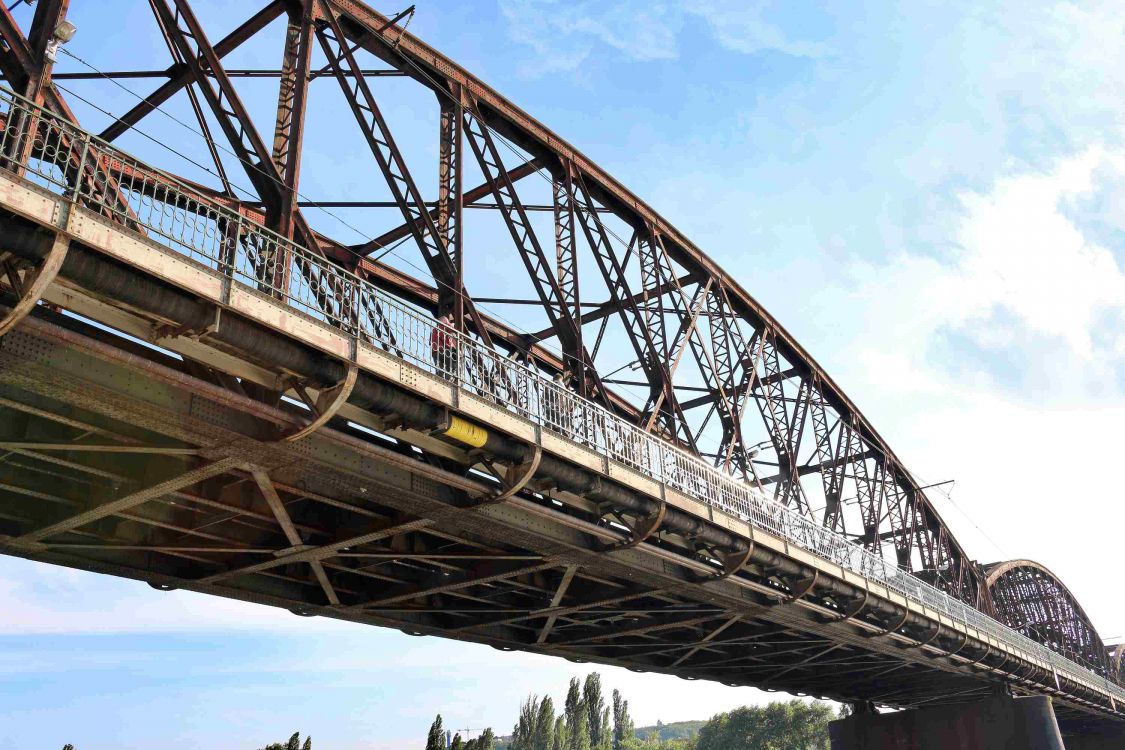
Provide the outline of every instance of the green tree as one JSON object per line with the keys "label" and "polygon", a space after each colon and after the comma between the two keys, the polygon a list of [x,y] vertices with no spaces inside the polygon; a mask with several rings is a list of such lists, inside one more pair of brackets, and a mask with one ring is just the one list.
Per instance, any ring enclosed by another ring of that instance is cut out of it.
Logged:
{"label": "green tree", "polygon": [[441,715],[439,713],[430,727],[427,738],[426,750],[445,750],[445,740],[443,724]]}
{"label": "green tree", "polygon": [[68,743],[64,745],[62,750],[75,750],[74,746],[70,743]]}
{"label": "green tree", "polygon": [[[261,750],[302,750],[299,732],[295,732],[286,743],[272,743],[266,746]],[[311,750],[311,736],[307,737],[303,746],[304,750]]]}
{"label": "green tree", "polygon": [[312,750],[311,735],[307,735],[304,743],[302,746],[302,750]]}
{"label": "green tree", "polygon": [[495,736],[492,729],[490,727],[484,729],[478,738],[476,738],[476,750],[492,750],[495,743]]}
{"label": "green tree", "polygon": [[828,746],[827,724],[834,716],[833,711],[824,704],[795,700],[786,702],[773,702],[764,707],[743,707],[714,717],[700,729],[695,750],[744,750],[748,748],[759,750],[826,750]]}
{"label": "green tree", "polygon": [[450,744],[450,750],[464,750],[464,743],[460,733],[456,733],[453,738]]}
{"label": "green tree", "polygon": [[555,728],[556,718],[552,700],[550,696],[545,696],[539,704],[538,711],[536,717],[532,740],[531,750],[555,750]]}
{"label": "green tree", "polygon": [[541,703],[537,695],[529,695],[521,705],[517,722],[513,729],[512,739],[510,743],[510,750],[535,750],[537,722],[539,718]]}
{"label": "green tree", "polygon": [[622,750],[625,743],[635,739],[635,727],[628,711],[628,701],[623,698],[618,690],[614,689],[612,694],[613,716],[613,750]]}
{"label": "green tree", "polygon": [[565,712],[558,715],[555,723],[554,740],[554,747],[558,750],[566,750],[569,746],[569,738],[567,732]]}
{"label": "green tree", "polygon": [[564,710],[567,742],[564,750],[592,750],[590,741],[588,713],[582,697],[581,688],[578,678],[572,678],[569,688]]}
{"label": "green tree", "polygon": [[586,708],[588,728],[591,747],[595,750],[609,750],[611,739],[609,734],[608,719],[602,691],[599,673],[593,672],[587,675],[583,688],[582,701]]}

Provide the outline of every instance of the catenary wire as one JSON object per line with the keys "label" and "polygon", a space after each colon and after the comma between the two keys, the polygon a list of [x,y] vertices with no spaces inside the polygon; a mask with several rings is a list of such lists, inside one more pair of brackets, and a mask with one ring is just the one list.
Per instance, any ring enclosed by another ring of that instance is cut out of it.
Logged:
{"label": "catenary wire", "polygon": [[[128,128],[212,176],[220,177],[213,169],[179,151],[133,124]],[[408,235],[392,244],[381,248],[382,252],[376,259],[391,255],[420,273],[429,274],[428,270],[423,268],[397,249],[412,237]],[[64,53],[140,101],[144,98],[81,57],[63,48]],[[119,117],[67,87],[56,81],[55,86],[105,115],[119,122],[123,122]],[[204,134],[189,124],[157,105],[152,108],[199,138],[207,140]],[[355,233],[366,241],[373,239],[361,230],[323,206],[313,206]],[[256,170],[265,177],[280,184],[274,177],[241,157],[223,144],[212,140],[216,147],[240,162]],[[477,307],[488,311],[490,315],[506,324],[518,333],[527,334],[519,325],[494,309],[475,302]],[[576,361],[572,356],[552,346],[543,347],[562,359]],[[243,185],[230,181],[230,185],[246,195],[253,197],[257,193]],[[639,399],[647,397],[630,386],[621,384],[620,389]],[[518,156],[525,159],[502,136],[490,127],[490,131]],[[518,344],[506,342],[513,349],[531,358],[533,353]],[[459,295],[464,293],[435,277],[434,282]],[[340,246],[362,261],[372,259],[364,256],[345,246]],[[309,196],[298,191],[297,196],[310,200]],[[543,176],[537,169],[536,174]],[[465,294],[466,299],[472,298]]]}

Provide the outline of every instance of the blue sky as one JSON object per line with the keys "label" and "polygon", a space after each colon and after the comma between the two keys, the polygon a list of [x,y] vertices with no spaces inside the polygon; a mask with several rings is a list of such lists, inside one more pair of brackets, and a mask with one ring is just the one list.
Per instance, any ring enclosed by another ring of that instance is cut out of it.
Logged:
{"label": "blue sky", "polygon": [[[967,550],[983,562],[1025,556],[1046,564],[1068,582],[1105,637],[1125,636],[1125,613],[1112,572],[1120,543],[1120,426],[1125,418],[1125,146],[1122,142],[1125,20],[1114,3],[943,2],[939,3],[561,2],[507,0],[461,4],[423,0],[411,28],[573,143],[664,214],[740,280],[821,361],[923,481],[957,480],[952,496],[934,498]],[[181,748],[256,747],[297,730],[312,732],[319,748],[417,748],[435,711],[443,711],[448,725],[508,729],[526,692],[552,689],[557,699],[578,665],[292,615],[2,558],[0,570],[0,750],[76,743],[81,750],[174,744]],[[386,197],[336,90],[314,83],[302,190],[322,198]],[[164,67],[168,59],[143,1],[74,4],[71,14],[80,31],[67,49],[101,69]],[[639,722],[698,718],[763,697],[761,693],[602,668],[605,682],[626,692]],[[433,150],[432,97],[401,80],[380,79],[392,125],[413,164]],[[478,295],[501,290],[511,257],[487,246],[470,248]],[[193,4],[214,40],[250,13],[237,4],[197,0]],[[190,132],[155,114],[140,129],[198,159],[205,153]],[[228,58],[230,67],[275,66],[280,26]],[[369,217],[341,212],[313,220],[347,242],[379,230]],[[103,84],[66,84],[120,114],[136,100]],[[267,125],[277,83],[251,80],[240,91]],[[175,160],[151,141],[131,133],[120,144],[170,168]],[[84,123],[100,129],[108,118],[71,99]],[[176,99],[166,109],[189,122],[186,101]],[[64,56],[59,70],[84,69]],[[152,83],[126,81],[143,95]],[[391,259],[408,269],[418,258]]]}

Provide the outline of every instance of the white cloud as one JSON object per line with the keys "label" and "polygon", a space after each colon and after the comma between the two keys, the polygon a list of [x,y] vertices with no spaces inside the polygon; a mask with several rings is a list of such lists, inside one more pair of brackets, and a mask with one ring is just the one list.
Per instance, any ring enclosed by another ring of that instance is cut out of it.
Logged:
{"label": "white cloud", "polygon": [[541,75],[549,72],[575,70],[603,47],[610,48],[627,60],[646,61],[679,57],[678,38],[689,20],[701,20],[721,47],[748,55],[769,50],[795,57],[819,57],[827,53],[828,47],[823,42],[794,39],[780,24],[767,20],[771,10],[785,6],[776,3],[723,0],[704,6],[679,0],[664,2],[565,2],[558,0],[501,0],[501,6],[511,37],[535,50],[534,64],[525,67],[524,74]]}
{"label": "white cloud", "polygon": [[1072,353],[1088,365],[1094,358],[1094,327],[1108,308],[1125,308],[1125,276],[1109,250],[1090,241],[1061,209],[1064,201],[1090,193],[1095,187],[1094,176],[1099,167],[1112,169],[1109,179],[1125,177],[1125,152],[1109,153],[1095,146],[1061,164],[1050,173],[1020,175],[999,180],[988,195],[969,194],[962,197],[967,216],[956,238],[963,251],[954,274],[946,281],[948,295],[957,303],[948,307],[952,321],[964,324],[998,306],[1015,314],[1025,326],[1037,332],[1066,340]]}
{"label": "white cloud", "polygon": [[[1119,545],[1115,524],[1100,521],[1115,516],[1122,496],[1112,468],[1120,463],[1120,425],[1125,418],[1125,330],[1105,326],[1125,314],[1125,275],[1110,250],[1094,241],[1064,209],[1069,201],[1125,186],[1125,152],[1092,147],[1063,160],[1047,171],[1016,173],[997,179],[989,190],[961,195],[962,214],[949,223],[959,249],[948,262],[903,250],[885,264],[853,263],[845,283],[820,296],[823,309],[854,310],[860,318],[841,330],[855,331],[824,361],[911,469],[927,481],[957,479],[954,502],[930,493],[970,555],[987,562],[1005,557],[1031,557],[1049,566],[1071,587],[1105,636],[1125,633],[1125,611],[1118,607],[1112,568],[1102,563]],[[951,347],[938,346],[951,333],[962,338]]]}
{"label": "white cloud", "polygon": [[[686,3],[684,8],[685,12],[704,19],[718,42],[724,47],[733,51],[752,54],[764,51],[774,51],[794,57],[817,58],[828,54],[830,47],[823,42],[794,39],[778,25],[767,20],[768,13],[780,4],[742,0],[714,0],[708,4]],[[808,14],[815,12],[811,7],[803,11]]]}

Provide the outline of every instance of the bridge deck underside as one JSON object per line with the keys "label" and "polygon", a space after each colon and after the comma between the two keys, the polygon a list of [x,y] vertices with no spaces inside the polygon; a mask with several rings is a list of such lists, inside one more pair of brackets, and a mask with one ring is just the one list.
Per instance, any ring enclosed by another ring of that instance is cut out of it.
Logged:
{"label": "bridge deck underside", "polygon": [[[148,581],[159,587],[183,588],[380,626],[699,679],[845,699],[857,697],[903,707],[972,700],[995,689],[987,674],[957,668],[889,637],[875,638],[818,614],[802,603],[782,604],[728,581],[699,584],[660,543],[605,551],[619,536],[544,494],[525,492],[506,503],[480,505],[494,485],[487,477],[459,472],[442,458],[363,431],[342,420],[299,443],[280,443],[276,437],[301,420],[299,409],[269,405],[232,390],[199,368],[43,308],[0,343],[0,549],[27,558]],[[1062,721],[1089,722],[1091,717],[1058,704]],[[27,534],[53,524],[57,531],[28,541]],[[67,522],[85,512],[88,523]]]}

